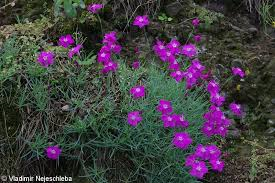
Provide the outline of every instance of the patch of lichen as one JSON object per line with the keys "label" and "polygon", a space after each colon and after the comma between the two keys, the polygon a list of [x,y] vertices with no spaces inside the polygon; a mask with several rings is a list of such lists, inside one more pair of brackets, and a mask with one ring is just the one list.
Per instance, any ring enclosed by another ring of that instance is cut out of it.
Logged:
{"label": "patch of lichen", "polygon": [[0,27],[0,46],[2,45],[5,40],[13,36],[16,36],[20,38],[21,36],[26,37],[27,37],[31,40],[40,40],[45,36],[45,32],[54,25],[48,18],[44,17],[43,18],[35,20],[36,21],[22,24],[21,23],[12,25],[5,25]]}
{"label": "patch of lichen", "polygon": [[197,16],[200,20],[204,22],[204,24],[205,28],[209,28],[213,23],[217,22],[221,19],[225,17],[224,16],[222,13],[220,13],[213,11],[207,9],[201,6],[194,5],[190,10],[188,14],[189,14],[190,18],[191,17]]}
{"label": "patch of lichen", "polygon": [[41,47],[45,47],[49,45],[44,39],[46,33],[54,24],[48,19],[44,17],[33,22],[21,24],[8,25],[0,27],[0,43],[1,51],[0,62],[1,60],[0,69],[0,81],[3,82],[11,77],[16,74],[20,74],[20,70],[28,63],[36,61],[36,54]]}

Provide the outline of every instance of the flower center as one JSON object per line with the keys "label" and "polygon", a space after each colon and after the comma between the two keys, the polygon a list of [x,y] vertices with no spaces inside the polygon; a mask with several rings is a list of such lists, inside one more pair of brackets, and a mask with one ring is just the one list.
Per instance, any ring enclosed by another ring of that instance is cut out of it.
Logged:
{"label": "flower center", "polygon": [[56,154],[56,150],[51,149],[53,150],[49,151],[52,153],[50,154]]}
{"label": "flower center", "polygon": [[144,20],[145,19],[141,18],[140,17],[139,22],[143,22]]}
{"label": "flower center", "polygon": [[164,103],[163,108],[167,109],[168,107],[169,106],[165,104]]}
{"label": "flower center", "polygon": [[168,121],[172,121],[172,118],[170,117],[167,118]]}
{"label": "flower center", "polygon": [[140,88],[136,88],[136,92],[140,92],[142,90]]}
{"label": "flower center", "polygon": [[102,52],[101,57],[105,57],[106,55],[107,54],[103,53]]}
{"label": "flower center", "polygon": [[108,66],[110,66],[110,67],[114,65],[111,63],[109,63]]}
{"label": "flower center", "polygon": [[69,40],[66,38],[64,38],[63,41],[66,42]]}
{"label": "flower center", "polygon": [[175,48],[177,47],[177,44],[175,43],[171,45]]}
{"label": "flower center", "polygon": [[179,136],[178,139],[179,141],[183,141],[183,137],[181,136]]}
{"label": "flower center", "polygon": [[199,165],[196,169],[197,171],[201,171],[202,169]]}
{"label": "flower center", "polygon": [[136,119],[136,116],[132,116],[131,119],[134,120]]}
{"label": "flower center", "polygon": [[176,71],[176,73],[177,75],[181,75],[181,72],[180,71]]}
{"label": "flower center", "polygon": [[48,58],[48,56],[43,56],[43,60],[47,60]]}
{"label": "flower center", "polygon": [[190,51],[193,49],[189,47],[185,49],[187,50],[186,51],[190,52]]}

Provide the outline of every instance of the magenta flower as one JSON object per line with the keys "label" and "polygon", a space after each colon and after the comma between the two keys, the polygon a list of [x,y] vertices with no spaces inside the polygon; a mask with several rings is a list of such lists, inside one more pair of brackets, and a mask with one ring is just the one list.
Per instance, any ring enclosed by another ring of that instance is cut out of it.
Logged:
{"label": "magenta flower", "polygon": [[207,91],[212,95],[214,95],[220,91],[220,89],[219,85],[216,81],[212,80],[208,83],[207,87]]}
{"label": "magenta flower", "polygon": [[179,82],[183,79],[184,75],[184,72],[179,70],[173,72],[169,75],[172,77],[177,81],[175,82]]}
{"label": "magenta flower", "polygon": [[172,70],[177,70],[175,71],[180,70],[180,65],[175,58],[174,61],[169,62],[169,69]]}
{"label": "magenta flower", "polygon": [[194,27],[198,27],[200,23],[200,20],[197,18],[196,18],[192,20],[192,23]]}
{"label": "magenta flower", "polygon": [[200,42],[201,40],[201,35],[195,35],[194,38],[195,42]]}
{"label": "magenta flower", "polygon": [[163,54],[164,56],[166,51],[165,43],[161,41],[158,40],[154,46],[153,45],[153,49],[156,55],[158,55],[160,58]]}
{"label": "magenta flower", "polygon": [[184,45],[182,48],[182,54],[183,54],[188,57],[191,58],[197,55],[197,49],[195,45],[191,44],[186,44],[188,45]]}
{"label": "magenta flower", "polygon": [[106,53],[111,53],[111,48],[109,44],[107,45],[102,46],[99,52],[101,53],[105,52]]}
{"label": "magenta flower", "polygon": [[227,133],[228,128],[231,124],[231,120],[225,117],[224,113],[222,112],[220,108],[213,105],[209,107],[209,112],[205,113],[203,116],[203,117],[206,121],[203,125],[202,129],[203,135],[204,133],[207,137],[211,137],[213,135],[219,135],[223,137],[225,137]]}
{"label": "magenta flower", "polygon": [[103,4],[90,4],[89,6],[88,4],[87,10],[90,12],[95,14],[98,13],[99,10],[103,8]]}
{"label": "magenta flower", "polygon": [[211,159],[210,162],[212,169],[217,171],[222,172],[224,167],[224,162],[218,159]]}
{"label": "magenta flower", "polygon": [[164,54],[160,56],[163,58],[160,58],[164,61],[174,62],[176,60],[174,55],[173,55],[171,51],[167,50],[161,54]]}
{"label": "magenta flower", "polygon": [[237,104],[233,102],[233,103],[230,104],[229,107],[232,113],[238,116],[241,116],[242,114],[241,105],[239,104]]}
{"label": "magenta flower", "polygon": [[118,40],[117,39],[116,32],[114,31],[107,33],[104,35],[103,43],[107,44],[114,43]]}
{"label": "magenta flower", "polygon": [[198,162],[197,157],[193,154],[189,155],[188,155],[185,160],[185,166],[190,167],[197,162]]}
{"label": "magenta flower", "polygon": [[80,55],[80,49],[83,47],[81,46],[83,45],[80,44],[76,45],[77,46],[73,48],[69,51],[68,55],[70,59],[71,58],[76,54]]}
{"label": "magenta flower", "polygon": [[130,89],[130,94],[136,99],[141,98],[145,96],[145,87],[143,86],[136,86]]}
{"label": "magenta flower", "polygon": [[109,43],[108,46],[112,52],[117,53],[115,54],[119,54],[121,52],[122,48],[121,46],[117,44],[112,42],[113,43]]}
{"label": "magenta flower", "polygon": [[192,143],[192,139],[190,137],[188,133],[184,132],[176,132],[174,135],[173,142],[172,140],[173,145],[174,145],[178,148],[183,149],[183,150],[188,148],[188,146]]}
{"label": "magenta flower", "polygon": [[225,99],[225,97],[221,96],[221,95],[217,93],[213,95],[212,94],[210,100],[212,104],[214,104],[218,106],[220,106],[224,103]]}
{"label": "magenta flower", "polygon": [[[192,62],[192,67],[194,67],[197,71],[201,72],[205,69],[205,65],[204,67],[198,59],[194,59]],[[201,73],[198,74],[201,75]]]}
{"label": "magenta flower", "polygon": [[192,166],[192,169],[189,171],[190,175],[191,175],[199,179],[203,179],[203,177],[208,171],[208,169],[205,163],[206,162],[201,161],[197,161],[199,162],[195,162]]}
{"label": "magenta flower", "polygon": [[183,114],[173,114],[172,116],[174,121],[176,122],[176,127],[180,127],[185,128],[189,126],[189,122],[186,120],[185,119]]}
{"label": "magenta flower", "polygon": [[98,62],[103,63],[108,63],[111,59],[111,54],[108,52],[99,52],[97,58]]}
{"label": "magenta flower", "polygon": [[221,156],[221,152],[217,146],[215,145],[207,145],[206,148],[209,153],[209,159],[217,159]]}
{"label": "magenta flower", "polygon": [[195,156],[201,158],[203,160],[208,160],[210,157],[209,152],[207,148],[208,147],[206,147],[201,144],[199,144],[196,149],[195,152]]}
{"label": "magenta flower", "polygon": [[227,127],[223,125],[219,126],[218,126],[215,131],[216,134],[221,136],[224,137],[227,135],[227,131],[228,131]]}
{"label": "magenta flower", "polygon": [[170,42],[170,43],[167,44],[167,47],[172,54],[179,54],[180,52],[180,48],[179,50],[180,44],[176,39],[172,39]]}
{"label": "magenta flower", "polygon": [[161,116],[161,119],[163,122],[164,127],[167,128],[169,127],[172,128],[176,126],[176,121],[175,123],[174,119],[172,115],[165,114]]}
{"label": "magenta flower", "polygon": [[58,159],[59,155],[60,155],[62,150],[59,148],[57,147],[59,146],[50,146],[46,148],[46,154],[49,159],[53,159],[54,160]]}
{"label": "magenta flower", "polygon": [[66,48],[71,45],[74,44],[75,41],[74,41],[73,37],[69,34],[64,36],[61,36],[59,39],[58,45],[63,47]]}
{"label": "magenta flower", "polygon": [[213,126],[213,124],[209,122],[205,122],[203,125],[202,130],[203,134],[207,136],[208,137],[210,137],[215,134],[214,124]]}
{"label": "magenta flower", "polygon": [[140,67],[140,62],[137,60],[132,63],[132,67],[135,69],[139,69]]}
{"label": "magenta flower", "polygon": [[47,51],[49,52],[42,51],[39,55],[37,59],[37,60],[42,66],[47,68],[48,66],[53,64],[54,62],[54,56],[53,52]]}
{"label": "magenta flower", "polygon": [[245,75],[246,74],[242,71],[243,70],[237,67],[232,67],[233,76],[234,75],[239,75],[242,79]]}
{"label": "magenta flower", "polygon": [[133,126],[137,126],[137,125],[141,120],[142,122],[142,118],[139,111],[135,111],[128,113],[128,123]]}
{"label": "magenta flower", "polygon": [[141,28],[149,24],[149,20],[147,15],[142,15],[144,16],[137,16],[134,21],[133,24],[134,25],[139,27],[140,28]]}
{"label": "magenta flower", "polygon": [[104,66],[102,70],[102,73],[106,74],[107,73],[112,72],[110,71],[115,72],[117,70],[118,66],[119,65],[115,62],[111,61],[104,63]]}
{"label": "magenta flower", "polygon": [[157,110],[163,114],[168,114],[172,112],[173,111],[172,106],[170,101],[164,100],[162,99],[159,101],[159,105],[157,106]]}

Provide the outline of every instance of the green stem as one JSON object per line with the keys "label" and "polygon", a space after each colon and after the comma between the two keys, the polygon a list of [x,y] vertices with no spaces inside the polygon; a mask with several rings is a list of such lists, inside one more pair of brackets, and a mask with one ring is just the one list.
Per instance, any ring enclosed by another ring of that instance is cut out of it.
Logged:
{"label": "green stem", "polygon": [[103,38],[103,31],[102,22],[100,17],[97,13],[96,15],[100,24],[101,32]]}

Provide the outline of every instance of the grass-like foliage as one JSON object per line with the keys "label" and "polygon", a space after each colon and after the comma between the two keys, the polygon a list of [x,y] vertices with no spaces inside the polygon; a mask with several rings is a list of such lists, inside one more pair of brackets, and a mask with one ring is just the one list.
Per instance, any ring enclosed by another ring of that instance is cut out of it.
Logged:
{"label": "grass-like foliage", "polygon": [[[120,59],[118,72],[105,75],[99,74],[97,66],[93,65],[95,57],[91,54],[79,57],[78,63],[86,63],[76,67],[71,60],[64,61],[62,57],[62,50],[57,57],[56,64],[50,68],[42,68],[32,61],[25,61],[24,69],[13,77],[19,89],[15,93],[15,103],[21,110],[23,114],[27,114],[23,121],[21,132],[17,134],[17,151],[20,161],[18,166],[22,167],[22,173],[30,172],[44,174],[37,167],[46,167],[66,175],[74,173],[77,166],[79,170],[78,174],[86,177],[95,182],[198,182],[188,174],[188,169],[184,167],[185,156],[192,153],[197,144],[204,144],[208,141],[201,133],[201,126],[203,122],[202,115],[206,112],[209,105],[204,88],[199,87],[186,91],[185,82],[176,83],[173,79],[169,77],[167,72],[154,61],[148,61],[145,67],[135,70],[129,67],[124,61]],[[174,112],[178,114],[184,114],[186,119],[190,123],[187,129],[176,128],[172,129],[164,128],[161,119],[161,114],[155,109],[160,99],[171,100]],[[180,132],[187,131],[193,139],[192,144],[188,150],[181,150],[174,147],[171,142],[175,131]],[[46,164],[45,147],[57,144],[62,148],[62,153],[57,165],[51,164]],[[134,128],[127,123],[127,113],[135,110],[142,111],[143,120]],[[129,89],[139,84],[145,86],[146,90],[144,98],[136,100],[131,97]]]}

